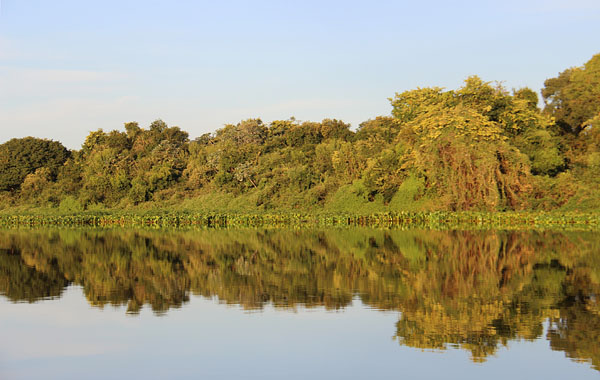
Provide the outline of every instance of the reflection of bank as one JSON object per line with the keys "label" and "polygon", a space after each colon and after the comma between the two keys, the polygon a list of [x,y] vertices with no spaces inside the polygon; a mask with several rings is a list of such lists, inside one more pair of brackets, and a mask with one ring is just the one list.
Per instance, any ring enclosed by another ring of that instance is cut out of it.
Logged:
{"label": "reflection of bank", "polygon": [[457,346],[470,351],[474,360],[481,361],[514,339],[535,339],[543,336],[543,321],[551,317],[552,325],[547,335],[553,348],[565,351],[572,358],[591,359],[597,369],[600,320],[597,300],[600,265],[595,258],[595,248],[600,242],[600,235],[591,233],[390,231],[369,229],[336,229],[320,231],[261,230],[161,231],[137,230],[65,229],[59,230],[0,231],[0,292],[13,301],[29,301],[56,296],[70,283],[81,285],[90,303],[95,306],[127,304],[128,312],[137,313],[146,304],[159,314],[188,301],[189,293],[218,298],[221,302],[241,305],[247,309],[259,309],[268,304],[281,308],[324,306],[330,310],[347,307],[357,295],[364,304],[377,309],[402,311],[395,337],[403,345],[425,349],[443,349],[449,346]]}

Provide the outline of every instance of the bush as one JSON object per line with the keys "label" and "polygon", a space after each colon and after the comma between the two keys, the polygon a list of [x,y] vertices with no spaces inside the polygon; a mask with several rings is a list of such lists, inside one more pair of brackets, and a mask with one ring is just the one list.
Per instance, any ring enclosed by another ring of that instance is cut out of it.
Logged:
{"label": "bush", "polygon": [[77,213],[83,211],[83,207],[79,201],[72,196],[66,196],[60,203],[58,209],[61,213]]}

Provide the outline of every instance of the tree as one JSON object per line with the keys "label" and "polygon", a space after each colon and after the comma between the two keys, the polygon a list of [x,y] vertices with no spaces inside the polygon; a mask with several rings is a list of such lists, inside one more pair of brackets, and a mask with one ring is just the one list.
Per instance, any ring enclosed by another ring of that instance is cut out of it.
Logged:
{"label": "tree", "polygon": [[547,79],[544,84],[545,88],[541,90],[545,105],[544,111],[556,118],[556,122],[565,132],[578,134],[589,125],[589,120],[600,114],[600,54],[596,54],[582,67],[570,68],[562,72],[555,78]]}
{"label": "tree", "polygon": [[386,117],[378,116],[373,120],[369,120],[361,123],[355,137],[356,140],[360,140],[373,139],[387,143],[391,143],[400,130],[400,123],[398,120],[391,117]]}
{"label": "tree", "polygon": [[13,190],[18,189],[28,175],[33,173],[38,169],[43,167],[48,168],[48,175],[51,180],[55,179],[59,169],[69,157],[70,153],[60,142],[30,137],[12,139],[5,143],[0,145],[0,191]]}
{"label": "tree", "polygon": [[[393,108],[392,115],[402,124],[396,143],[407,143],[403,166],[419,177],[425,178],[425,187],[438,202],[435,207],[456,210],[469,210],[476,209],[495,210],[507,208],[517,209],[525,207],[524,197],[530,189],[528,177],[530,173],[526,157],[509,143],[509,135],[520,132],[524,127],[514,111],[515,107],[513,99],[505,90],[498,86],[494,87],[474,76],[468,78],[463,87],[455,91],[443,91],[438,88],[419,89],[398,94],[391,100]],[[522,100],[521,107],[515,108],[521,111],[527,105]],[[388,197],[393,191],[388,189]]]}

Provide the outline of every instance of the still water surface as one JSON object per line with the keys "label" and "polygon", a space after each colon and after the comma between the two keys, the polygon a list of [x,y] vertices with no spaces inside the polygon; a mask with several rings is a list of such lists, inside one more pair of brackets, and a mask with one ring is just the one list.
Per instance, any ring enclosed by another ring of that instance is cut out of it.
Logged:
{"label": "still water surface", "polygon": [[301,230],[113,230],[91,229],[35,230],[0,230],[0,379],[43,378],[298,378],[426,378],[497,379],[515,378],[575,379],[600,378],[600,234],[591,232],[450,232],[359,229]]}

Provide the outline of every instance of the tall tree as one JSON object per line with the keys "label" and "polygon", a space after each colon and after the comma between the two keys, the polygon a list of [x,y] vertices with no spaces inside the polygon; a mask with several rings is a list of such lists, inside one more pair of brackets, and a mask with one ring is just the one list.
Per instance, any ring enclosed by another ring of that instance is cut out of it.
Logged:
{"label": "tall tree", "polygon": [[600,113],[600,54],[596,54],[582,67],[570,68],[562,72],[555,78],[546,79],[542,95],[546,105],[544,111],[555,117],[558,125],[564,130],[578,135],[582,130],[589,126],[589,121]]}
{"label": "tall tree", "polygon": [[0,145],[0,191],[13,190],[17,189],[23,182],[26,176],[33,173],[38,169],[44,167],[48,168],[50,179],[55,179],[59,169],[69,157],[70,153],[60,142],[30,137],[12,139]]}

